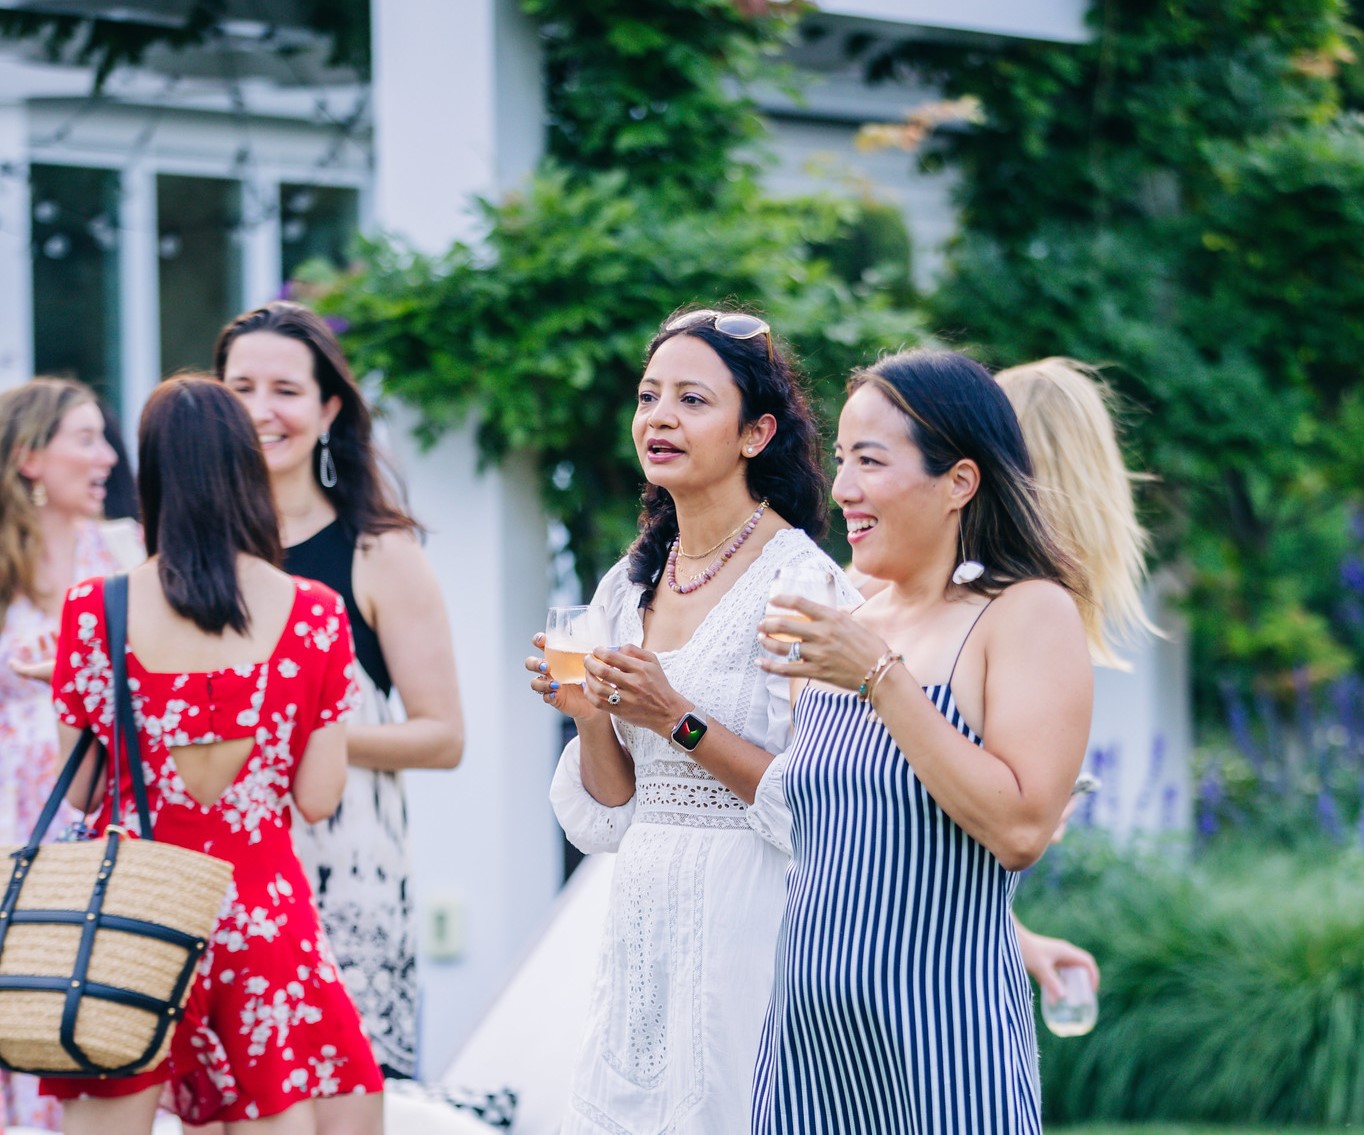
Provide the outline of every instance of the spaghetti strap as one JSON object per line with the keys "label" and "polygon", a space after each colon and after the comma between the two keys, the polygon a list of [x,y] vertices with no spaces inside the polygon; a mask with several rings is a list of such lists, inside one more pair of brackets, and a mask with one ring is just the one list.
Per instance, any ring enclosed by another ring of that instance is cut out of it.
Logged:
{"label": "spaghetti strap", "polygon": [[971,624],[962,640],[955,657],[946,683],[949,689],[951,687],[956,667],[966,644],[979,621],[993,601],[992,597],[983,605]]}

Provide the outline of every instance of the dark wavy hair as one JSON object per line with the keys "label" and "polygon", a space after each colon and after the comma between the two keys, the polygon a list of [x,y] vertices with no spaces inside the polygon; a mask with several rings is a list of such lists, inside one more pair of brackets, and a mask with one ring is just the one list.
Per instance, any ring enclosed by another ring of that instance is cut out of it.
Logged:
{"label": "dark wavy hair", "polygon": [[983,366],[956,352],[918,349],[886,357],[871,367],[854,372],[847,386],[849,394],[866,385],[879,390],[905,417],[911,439],[922,453],[925,472],[940,477],[961,459],[972,459],[980,469],[980,488],[964,508],[960,519],[964,558],[981,562],[985,574],[965,587],[982,595],[996,595],[1009,584],[1027,579],[1049,579],[1061,585],[1082,601],[1089,600],[1085,577],[1048,525],[1040,508],[1029,455],[1015,412],[1006,395]]}
{"label": "dark wavy hair", "polygon": [[[728,369],[742,396],[742,420],[736,423],[736,432],[768,413],[776,419],[776,433],[761,453],[746,462],[747,489],[755,500],[767,499],[778,514],[817,541],[823,537],[828,527],[828,481],[818,455],[818,427],[798,373],[778,343],[765,334],[742,340],[715,330],[713,319],[672,331],[665,329],[687,310],[674,311],[647,348],[645,367],[663,343],[678,335],[688,334],[709,344]],[[654,587],[666,563],[669,547],[678,531],[675,504],[667,490],[651,484],[644,489],[638,536],[628,553],[630,581]]]}
{"label": "dark wavy hair", "polygon": [[308,348],[323,402],[336,395],[342,405],[330,428],[329,446],[336,468],[336,485],[323,486],[315,453],[312,474],[320,490],[335,508],[343,531],[349,541],[395,529],[422,534],[422,526],[399,504],[390,478],[385,477],[372,435],[372,419],[364,398],[353,378],[335,334],[322,318],[299,303],[276,301],[239,315],[220,331],[213,351],[213,367],[218,380],[223,381],[230,347],[240,336],[265,331],[298,341]]}
{"label": "dark wavy hair", "polygon": [[237,573],[237,556],[245,552],[277,566],[282,562],[279,528],[268,471],[255,429],[241,402],[211,375],[177,375],[162,382],[147,401],[140,420],[138,485],[148,554],[158,556],[158,577],[171,608],[209,633],[220,634],[226,626],[242,634],[250,624]]}

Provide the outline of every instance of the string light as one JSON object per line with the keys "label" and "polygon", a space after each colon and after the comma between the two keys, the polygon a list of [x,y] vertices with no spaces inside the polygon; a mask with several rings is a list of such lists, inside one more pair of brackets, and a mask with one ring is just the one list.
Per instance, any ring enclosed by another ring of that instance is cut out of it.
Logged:
{"label": "string light", "polygon": [[[260,225],[279,219],[281,240],[293,244],[305,238],[309,228],[306,216],[317,205],[316,191],[306,188],[292,190],[288,201],[264,197],[260,180],[253,175],[259,168],[252,137],[253,119],[230,37],[220,24],[208,33],[203,48],[216,54],[231,117],[240,136],[230,167],[230,177],[241,185],[241,213],[223,226],[230,241],[239,242]],[[102,251],[113,251],[125,230],[117,209],[105,204],[89,215],[81,215],[67,204],[45,197],[32,203],[31,218],[34,226],[63,225],[58,231],[31,235],[35,253],[57,261],[71,254],[75,235],[86,236]],[[291,180],[306,184],[311,176],[339,166],[348,146],[354,144],[372,163],[367,138],[369,119],[369,90],[362,89],[348,113],[338,116],[321,95],[312,103],[315,124],[331,128],[335,133],[321,155]],[[141,127],[119,163],[123,173],[135,167],[152,144],[167,112],[177,106],[183,75],[172,72],[148,103]],[[92,90],[52,132],[33,141],[31,149],[60,151],[69,142],[79,125],[97,109],[110,104],[107,95]],[[283,42],[270,21],[262,19],[255,43],[272,51],[298,86],[311,85],[296,62],[297,48]],[[185,232],[160,233],[156,249],[162,259],[171,260],[182,254]],[[43,162],[0,162],[0,179],[32,180],[32,166]],[[241,39],[246,29],[234,24],[235,37]]]}

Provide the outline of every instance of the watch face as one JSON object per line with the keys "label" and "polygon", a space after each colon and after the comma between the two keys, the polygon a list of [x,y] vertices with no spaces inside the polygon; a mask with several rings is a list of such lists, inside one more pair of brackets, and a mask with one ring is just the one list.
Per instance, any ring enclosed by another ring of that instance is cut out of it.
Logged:
{"label": "watch face", "polygon": [[706,726],[704,722],[693,714],[688,713],[682,719],[673,733],[674,740],[685,749],[689,751],[694,749],[706,731]]}

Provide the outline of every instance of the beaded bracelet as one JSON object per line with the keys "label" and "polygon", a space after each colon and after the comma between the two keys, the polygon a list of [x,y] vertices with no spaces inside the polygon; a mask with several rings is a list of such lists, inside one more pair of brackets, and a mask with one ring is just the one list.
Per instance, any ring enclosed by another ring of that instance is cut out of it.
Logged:
{"label": "beaded bracelet", "polygon": [[877,661],[864,677],[857,690],[858,701],[868,702],[871,697],[876,685],[887,670],[897,662],[903,662],[903,656],[892,651],[888,650]]}

